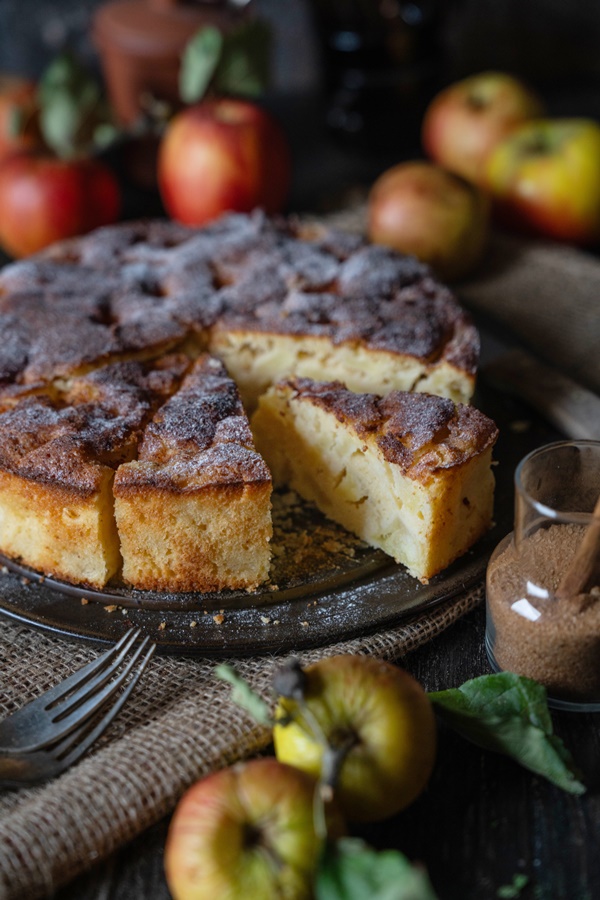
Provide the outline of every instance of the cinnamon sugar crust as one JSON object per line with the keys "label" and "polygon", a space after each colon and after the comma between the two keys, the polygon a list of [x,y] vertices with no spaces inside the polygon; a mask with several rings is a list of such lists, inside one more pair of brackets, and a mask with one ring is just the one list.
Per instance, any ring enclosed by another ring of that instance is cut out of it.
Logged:
{"label": "cinnamon sugar crust", "polygon": [[36,257],[7,266],[0,274],[0,325],[4,339],[0,352],[0,393],[10,394],[13,384],[32,384],[83,371],[117,358],[154,356],[193,340],[196,350],[213,349],[213,331],[325,339],[332,347],[362,347],[420,361],[424,376],[444,362],[464,381],[463,394],[472,390],[478,355],[477,331],[450,291],[436,281],[426,266],[383,247],[368,245],[353,236],[301,226],[291,220],[271,220],[260,214],[228,216],[199,231],[164,221],[126,223],[58,244]]}
{"label": "cinnamon sugar crust", "polygon": [[290,379],[285,383],[297,397],[304,398],[333,415],[339,422],[352,428],[360,438],[374,440],[385,459],[413,478],[428,478],[433,471],[458,466],[492,446],[497,440],[498,430],[494,422],[475,408],[463,405],[457,406],[448,399],[431,395],[395,391],[384,397],[368,394],[351,393],[340,383],[319,383],[306,379]]}

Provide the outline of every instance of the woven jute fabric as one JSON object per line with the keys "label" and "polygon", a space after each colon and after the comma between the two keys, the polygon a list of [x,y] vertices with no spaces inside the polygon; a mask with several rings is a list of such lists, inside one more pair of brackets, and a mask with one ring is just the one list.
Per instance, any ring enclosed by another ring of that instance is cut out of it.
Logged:
{"label": "woven jute fabric", "polygon": [[[255,724],[244,711],[231,702],[229,686],[214,676],[216,660],[154,657],[135,693],[92,754],[51,783],[37,788],[0,794],[0,900],[29,900],[50,895],[53,890],[121,846],[172,810],[181,794],[201,776],[257,753],[270,742],[270,730]],[[94,648],[57,639],[4,621],[0,625],[0,717],[9,713],[99,654]],[[480,602],[484,590],[479,586],[387,631],[298,654],[304,663],[337,653],[361,653],[395,661],[437,635]],[[270,684],[274,668],[286,658],[269,656],[234,660],[237,670],[268,700],[273,700]]]}
{"label": "woven jute fabric", "polygon": [[[127,706],[92,753],[57,780],[39,788],[0,794],[0,900],[43,897],[115,850],[172,810],[184,790],[201,776],[265,749],[271,736],[231,702],[229,686],[214,677],[215,660],[155,657]],[[484,266],[458,289],[470,306],[507,325],[544,358],[594,390],[600,390],[599,328],[600,264],[596,259],[572,248],[496,235],[491,242]],[[0,716],[8,714],[93,658],[98,652],[91,647],[64,641],[0,620]],[[362,653],[396,661],[437,635],[480,602],[484,591],[481,586],[383,632],[299,654],[305,662],[336,653]],[[273,669],[283,659],[264,656],[235,660],[236,667],[265,698],[271,698],[270,685]],[[330,224],[363,232],[365,222],[364,205],[330,218]]]}

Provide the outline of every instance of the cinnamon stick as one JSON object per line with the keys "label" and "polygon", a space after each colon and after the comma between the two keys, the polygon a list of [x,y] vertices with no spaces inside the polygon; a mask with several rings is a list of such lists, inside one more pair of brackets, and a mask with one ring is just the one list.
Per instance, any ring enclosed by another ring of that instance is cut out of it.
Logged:
{"label": "cinnamon stick", "polygon": [[583,539],[571,564],[561,580],[555,595],[560,599],[570,599],[589,592],[591,588],[600,584],[600,496],[593,511],[592,520],[586,530]]}

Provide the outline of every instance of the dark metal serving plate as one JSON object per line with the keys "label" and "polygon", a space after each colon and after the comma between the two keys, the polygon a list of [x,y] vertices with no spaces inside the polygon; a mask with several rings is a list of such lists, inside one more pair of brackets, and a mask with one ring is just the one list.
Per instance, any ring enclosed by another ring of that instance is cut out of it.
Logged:
{"label": "dark metal serving plate", "polygon": [[[112,642],[134,624],[156,640],[159,652],[192,655],[233,655],[273,653],[319,646],[390,627],[469,588],[481,579],[493,548],[511,528],[513,508],[512,474],[518,461],[533,448],[553,438],[546,427],[516,401],[493,390],[483,381],[474,403],[496,420],[501,432],[496,451],[496,525],[468,553],[424,586],[408,575],[404,567],[395,564],[386,555],[355,541],[350,550],[343,543],[348,534],[305,505],[292,508],[295,529],[317,544],[336,546],[338,537],[342,549],[317,569],[298,567],[278,582],[256,592],[227,591],[216,594],[168,594],[136,591],[118,587],[101,592],[83,589],[43,576],[0,556],[3,568],[0,578],[0,614],[28,625],[64,636],[97,642]],[[514,426],[525,421],[528,428]]]}

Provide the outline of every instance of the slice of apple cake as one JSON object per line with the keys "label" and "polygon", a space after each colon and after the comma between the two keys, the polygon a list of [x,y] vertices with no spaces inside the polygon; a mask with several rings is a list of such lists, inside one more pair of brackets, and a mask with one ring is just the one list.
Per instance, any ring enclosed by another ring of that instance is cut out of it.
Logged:
{"label": "slice of apple cake", "polygon": [[494,482],[491,466],[492,448],[498,435],[494,422],[472,407],[454,404],[451,400],[422,393],[391,392],[387,397],[352,393],[339,382],[325,383],[304,379],[289,379],[276,384],[261,398],[252,422],[257,446],[269,464],[275,485],[287,484],[324,513],[373,546],[386,552],[424,582],[460,556],[491,526]]}
{"label": "slice of apple cake", "polygon": [[271,477],[266,465],[254,448],[251,431],[235,385],[220,362],[207,355],[200,356],[178,392],[159,411],[147,429],[137,459],[119,467],[114,486],[116,519],[120,538],[124,581],[136,588],[177,591],[209,591],[227,588],[253,589],[268,578],[272,529],[270,509]]}

